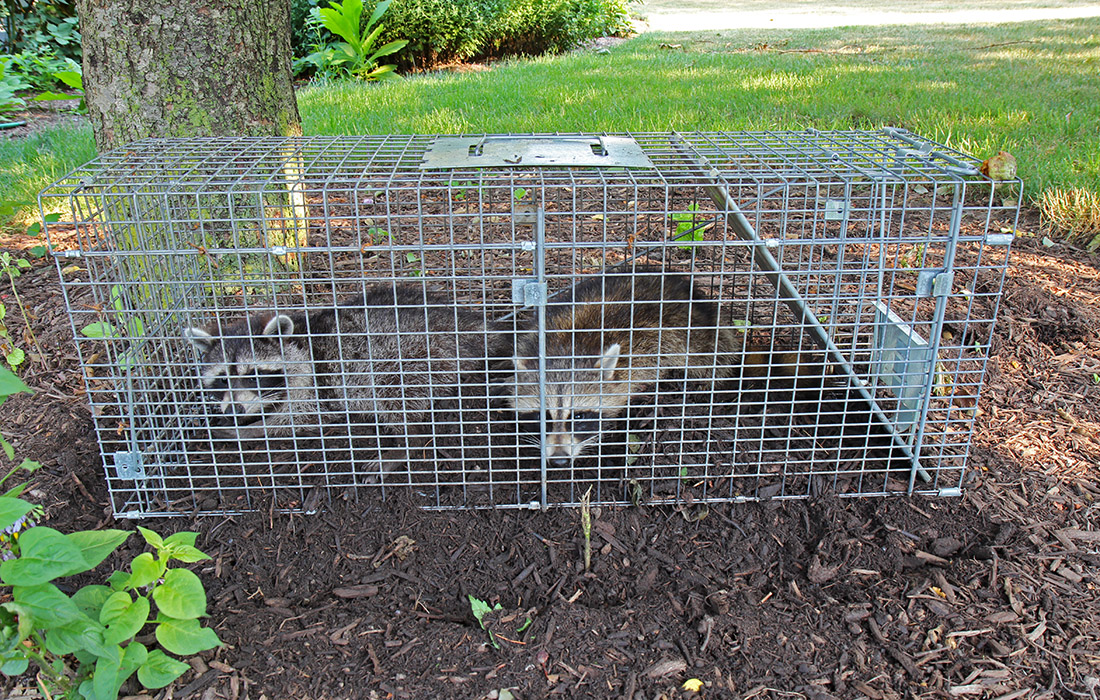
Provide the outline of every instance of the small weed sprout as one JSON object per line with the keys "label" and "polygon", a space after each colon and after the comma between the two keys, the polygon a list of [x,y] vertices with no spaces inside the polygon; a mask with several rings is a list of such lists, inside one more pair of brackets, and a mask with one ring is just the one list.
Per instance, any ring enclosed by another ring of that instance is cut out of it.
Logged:
{"label": "small weed sprout", "polygon": [[467,596],[471,606],[472,613],[481,628],[486,631],[493,647],[499,649],[499,645],[496,640],[492,631],[486,627],[484,619],[486,614],[495,611],[502,610],[500,602],[491,608],[485,601],[479,599],[472,595]]}
{"label": "small weed sprout", "polygon": [[590,570],[591,556],[591,536],[592,526],[590,502],[592,490],[591,485],[581,498],[581,510],[580,512],[582,533],[584,538],[584,548],[583,552],[584,560],[584,571]]}
{"label": "small weed sprout", "polygon": [[709,221],[699,223],[697,213],[701,210],[697,204],[690,204],[685,212],[672,213],[668,216],[675,224],[673,235],[673,240],[682,241],[688,244],[679,246],[682,250],[692,251],[694,243],[704,241],[706,231],[713,227],[713,222]]}
{"label": "small weed sprout", "polygon": [[[40,358],[44,357],[42,350],[35,335],[25,306],[16,286],[15,280],[22,275],[23,271],[32,267],[27,259],[13,257],[9,252],[5,251],[0,254],[0,268],[9,280],[12,293],[25,325],[25,336],[35,348]],[[0,305],[0,348],[8,365],[13,369],[17,369],[26,359],[26,353],[17,346],[9,331],[3,322],[7,312],[6,305]]]}

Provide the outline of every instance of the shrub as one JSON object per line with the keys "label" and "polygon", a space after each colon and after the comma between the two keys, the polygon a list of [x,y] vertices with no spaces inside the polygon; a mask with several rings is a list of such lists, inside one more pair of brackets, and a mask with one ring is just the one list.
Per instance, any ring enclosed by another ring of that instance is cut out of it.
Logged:
{"label": "shrub", "polygon": [[397,60],[401,68],[424,70],[440,64],[470,59],[478,55],[490,39],[494,23],[499,17],[507,0],[400,0],[390,7],[384,39],[388,41],[400,37],[408,40],[409,44]]}
{"label": "shrub", "polygon": [[[405,39],[409,43],[394,59],[401,70],[424,70],[448,62],[513,55],[534,55],[564,51],[592,38],[607,35],[620,35],[630,31],[625,0],[396,0],[386,14],[385,29],[379,39],[382,44]],[[293,41],[296,55],[305,56],[319,40],[310,31],[307,20],[312,7],[327,6],[327,0],[292,0]]]}
{"label": "shrub", "polygon": [[557,53],[573,48],[590,39],[611,34],[622,34],[629,31],[624,2],[605,0],[510,0],[499,22],[499,30],[483,49],[482,54],[488,57],[511,55],[537,55],[545,53]]}
{"label": "shrub", "polygon": [[56,51],[61,57],[79,61],[81,57],[81,40],[75,8],[75,0],[21,0],[17,2],[5,2],[4,6],[11,33],[7,50],[12,53],[24,52],[38,54],[46,50]]}

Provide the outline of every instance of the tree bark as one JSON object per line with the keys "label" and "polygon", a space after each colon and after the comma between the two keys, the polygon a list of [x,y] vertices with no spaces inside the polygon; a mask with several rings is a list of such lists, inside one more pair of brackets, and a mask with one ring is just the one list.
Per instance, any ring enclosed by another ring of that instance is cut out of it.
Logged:
{"label": "tree bark", "polygon": [[83,36],[83,76],[86,102],[98,149],[102,152],[141,138],[160,137],[301,135],[301,123],[292,85],[289,0],[82,0],[76,2]]}

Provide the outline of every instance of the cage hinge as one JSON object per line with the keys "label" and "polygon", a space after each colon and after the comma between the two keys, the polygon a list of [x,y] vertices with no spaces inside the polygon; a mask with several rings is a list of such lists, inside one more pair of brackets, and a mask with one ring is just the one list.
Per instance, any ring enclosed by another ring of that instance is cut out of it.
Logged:
{"label": "cage hinge", "polygon": [[942,488],[937,491],[937,496],[946,498],[949,497],[962,497],[962,489],[957,487],[950,487],[948,488]]}
{"label": "cage hinge", "polygon": [[533,278],[517,278],[512,280],[512,300],[514,304],[521,305],[527,307],[544,305],[548,298],[548,284],[539,282]]}
{"label": "cage hinge", "polygon": [[927,270],[919,273],[916,286],[916,292],[918,297],[945,297],[950,294],[953,281],[953,272],[941,270]]}
{"label": "cage hinge", "polygon": [[113,455],[116,478],[130,480],[144,480],[146,477],[141,453],[136,451],[116,451]]}

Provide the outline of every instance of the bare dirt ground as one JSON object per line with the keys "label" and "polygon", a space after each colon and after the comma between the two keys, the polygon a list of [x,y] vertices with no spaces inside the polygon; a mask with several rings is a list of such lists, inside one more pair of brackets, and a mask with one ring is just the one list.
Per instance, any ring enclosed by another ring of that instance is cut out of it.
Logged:
{"label": "bare dirt ground", "polygon": [[[701,521],[690,508],[652,507],[600,510],[595,516],[592,569],[583,570],[578,512],[425,512],[397,499],[340,502],[314,517],[264,514],[155,522],[159,530],[195,529],[212,561],[197,566],[211,600],[209,620],[226,645],[191,661],[191,671],[156,698],[754,698],[1096,698],[1100,692],[1100,360],[1100,259],[1075,249],[1024,237],[1014,247],[963,498],[836,499],[715,506]],[[47,506],[47,523],[61,530],[135,525],[112,520],[83,383],[53,262],[39,260],[18,283],[44,356],[24,373],[38,394],[5,403],[0,421],[19,454],[43,461],[29,493]],[[502,607],[486,616],[483,630],[472,616],[468,595]],[[16,698],[30,686],[25,677],[5,686]],[[698,695],[681,689],[693,677],[705,683]],[[5,248],[23,250],[30,241],[9,237]],[[22,323],[9,312],[8,327],[20,338]],[[1037,232],[1036,216],[1028,212],[1023,230]]]}

